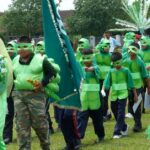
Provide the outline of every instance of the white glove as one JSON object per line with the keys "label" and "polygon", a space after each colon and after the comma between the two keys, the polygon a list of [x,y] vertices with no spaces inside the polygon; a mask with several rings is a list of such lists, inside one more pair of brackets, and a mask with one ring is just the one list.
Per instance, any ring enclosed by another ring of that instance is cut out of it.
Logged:
{"label": "white glove", "polygon": [[105,91],[104,90],[103,88],[101,91],[102,96],[105,97],[106,95]]}

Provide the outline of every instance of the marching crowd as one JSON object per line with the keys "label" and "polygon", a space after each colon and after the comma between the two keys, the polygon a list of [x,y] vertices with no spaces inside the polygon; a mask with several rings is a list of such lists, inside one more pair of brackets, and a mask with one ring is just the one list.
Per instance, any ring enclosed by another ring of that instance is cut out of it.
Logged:
{"label": "marching crowd", "polygon": [[[81,141],[84,137],[89,117],[92,119],[93,127],[98,139],[97,142],[102,142],[105,137],[105,127],[102,122],[110,120],[113,114],[116,122],[112,136],[115,140],[128,135],[128,130],[129,126],[125,121],[126,106],[128,109],[128,113],[133,114],[134,122],[133,132],[140,132],[142,128],[142,112],[144,109],[141,104],[144,103],[145,95],[150,95],[150,38],[144,35],[140,36],[132,32],[125,33],[123,45],[115,39],[111,37],[110,32],[105,32],[104,36],[96,46],[95,48],[91,48],[89,40],[85,38],[81,38],[78,42],[78,46],[75,55],[78,65],[81,69],[82,79],[80,87],[80,92],[81,110],[79,111],[71,109],[64,109],[54,106],[55,114],[55,118],[63,134],[66,145],[65,150],[75,150],[80,149]],[[41,148],[44,150],[50,150],[50,134],[54,133],[49,112],[50,99],[59,100],[57,93],[59,90],[59,84],[61,79],[60,74],[60,69],[53,59],[47,57],[45,50],[45,46],[44,41],[39,41],[35,47],[28,36],[21,36],[17,42],[13,41],[7,44],[7,50],[12,61],[13,69],[14,82],[11,93],[7,99],[8,112],[5,119],[3,119],[3,123],[0,127],[0,140],[0,150],[5,150],[6,148],[5,144],[8,144],[12,142],[13,134],[13,119],[15,114],[16,131],[19,148],[19,150],[31,150],[31,127],[34,129],[40,141]],[[7,74],[4,70],[0,78],[0,82],[5,81]],[[7,65],[4,57],[0,64],[2,66],[7,70]],[[112,111],[110,113],[109,105]],[[137,105],[136,109],[133,108]]]}

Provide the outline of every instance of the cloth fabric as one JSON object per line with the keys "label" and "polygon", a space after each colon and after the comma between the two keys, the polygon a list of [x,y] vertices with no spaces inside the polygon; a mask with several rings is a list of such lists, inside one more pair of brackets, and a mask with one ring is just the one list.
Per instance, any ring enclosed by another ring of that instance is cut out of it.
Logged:
{"label": "cloth fabric", "polygon": [[110,89],[112,86],[112,90],[110,95],[111,97],[111,101],[116,101],[118,99],[122,100],[123,99],[127,98],[128,96],[128,89],[130,89],[134,88],[133,80],[131,74],[127,68],[123,67],[119,70],[114,69],[116,68],[112,68],[107,75],[106,80],[105,78],[104,83],[103,85],[106,90]]}
{"label": "cloth fabric", "polygon": [[3,140],[3,131],[5,123],[5,118],[7,111],[7,100],[6,102],[7,96],[7,91],[5,90],[4,92],[0,94],[0,150],[6,150],[6,148],[5,144]]}
{"label": "cloth fabric", "polygon": [[88,122],[89,118],[90,117],[91,117],[93,124],[95,133],[98,137],[99,138],[101,139],[104,138],[105,134],[103,123],[103,121],[102,108],[100,108],[96,110],[89,110],[78,112],[78,129],[80,134],[80,138],[83,139],[84,137]]}
{"label": "cloth fabric", "polygon": [[46,100],[45,95],[41,92],[36,93],[31,91],[14,91],[12,95],[14,99],[15,114],[16,120],[16,128],[19,146],[19,150],[25,150],[23,149],[30,150],[31,150],[31,127],[34,129],[40,141],[41,148],[44,150],[50,150],[49,145],[50,145],[49,138],[49,128],[47,118],[45,111]]}
{"label": "cloth fabric", "polygon": [[[135,113],[134,114],[133,109],[134,101],[133,92],[130,91],[129,94],[129,98],[128,96],[129,102],[129,109],[131,114],[133,115],[135,123],[135,126],[141,128],[142,127],[141,116],[142,116],[141,111],[142,113],[141,108],[141,102],[137,109]],[[138,96],[141,94],[141,96],[143,92],[143,88],[138,88],[140,89],[136,89]]]}
{"label": "cloth fabric", "polygon": [[122,99],[122,100],[117,99],[117,101],[112,101],[111,104],[111,108],[115,118],[116,122],[116,124],[114,130],[114,135],[120,135],[121,133],[121,131],[125,131],[127,127],[127,124],[125,122],[125,115],[126,101],[127,101],[126,99]]}
{"label": "cloth fabric", "polygon": [[3,135],[4,139],[10,139],[8,140],[12,141],[13,135],[13,126],[14,112],[14,104],[12,96],[8,97],[10,98],[7,98],[7,102],[8,112],[6,116],[5,123],[4,131]]}

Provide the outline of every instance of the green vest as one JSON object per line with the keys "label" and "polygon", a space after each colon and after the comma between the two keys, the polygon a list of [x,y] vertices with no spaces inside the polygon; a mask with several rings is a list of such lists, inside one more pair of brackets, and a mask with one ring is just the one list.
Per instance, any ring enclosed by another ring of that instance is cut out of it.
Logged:
{"label": "green vest", "polygon": [[114,101],[118,99],[124,99],[128,97],[127,81],[127,73],[125,68],[119,70],[113,69],[112,68],[111,73],[112,87],[111,96],[111,100]]}
{"label": "green vest", "polygon": [[[149,66],[150,66],[150,49],[148,50],[143,50],[142,53],[144,55],[142,55],[144,63],[145,63],[146,67]],[[148,76],[150,79],[150,71],[148,71]]]}
{"label": "green vest", "polygon": [[106,54],[99,53],[95,55],[96,62],[99,67],[99,76],[98,74],[99,79],[100,79],[104,80],[106,76],[110,69],[111,63],[111,57],[109,53],[107,54]]}
{"label": "green vest", "polygon": [[85,80],[84,80],[82,85],[81,87],[81,91],[80,96],[82,108],[83,111],[90,109],[90,110],[94,110],[99,109],[101,105],[100,102],[99,92],[100,90],[100,86],[96,78],[95,72],[85,72]]}
{"label": "green vest", "polygon": [[19,55],[14,58],[13,62],[13,66],[14,74],[16,79],[14,81],[16,91],[17,90],[34,90],[34,89],[33,85],[29,82],[29,80],[32,81],[41,81],[43,77],[43,68],[42,68],[44,57],[40,57],[42,56],[38,54],[35,54],[31,61],[29,65],[20,64],[19,61],[20,57]]}
{"label": "green vest", "polygon": [[138,59],[134,60],[130,60],[129,63],[129,69],[131,73],[133,79],[134,85],[136,89],[141,88],[143,85],[143,81],[141,75],[141,70],[140,66],[141,66],[138,60]]}

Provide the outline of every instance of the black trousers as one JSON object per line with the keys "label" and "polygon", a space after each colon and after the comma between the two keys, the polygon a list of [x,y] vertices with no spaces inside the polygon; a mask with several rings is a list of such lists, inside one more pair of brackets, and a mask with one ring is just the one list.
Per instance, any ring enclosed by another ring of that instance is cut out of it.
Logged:
{"label": "black trousers", "polygon": [[7,98],[7,104],[8,110],[8,114],[6,115],[5,124],[3,135],[3,137],[4,139],[9,138],[11,141],[13,137],[13,125],[14,111],[14,105],[13,98],[10,96],[11,97]]}
{"label": "black trousers", "polygon": [[90,110],[79,112],[78,113],[78,130],[79,130],[81,138],[84,138],[85,133],[87,126],[89,117],[93,118],[92,119],[93,124],[95,133],[99,138],[104,138],[105,134],[104,130],[103,121],[102,109],[97,109],[99,110]]}
{"label": "black trousers", "polygon": [[49,104],[49,99],[47,97],[46,102],[46,113],[48,121],[49,126],[49,130],[53,130],[52,123],[49,111],[50,103]]}
{"label": "black trousers", "polygon": [[78,141],[80,136],[78,130],[77,131],[77,126],[76,111],[72,110],[65,109],[61,109],[60,112],[61,117],[60,118],[61,131],[62,131],[64,138],[65,141],[67,146],[68,150],[74,150],[74,149],[77,144],[77,139]]}
{"label": "black trousers", "polygon": [[[100,91],[100,95],[100,98],[102,106],[102,110],[104,118],[106,115],[107,117],[108,109],[108,102],[109,90],[104,91],[106,92],[106,96],[104,98],[102,95]],[[103,84],[104,80],[99,80],[100,84],[100,90],[101,91]]]}
{"label": "black trousers", "polygon": [[[141,104],[139,105],[135,113],[133,111],[134,100],[134,96],[132,91],[129,92],[129,98],[128,96],[129,101],[129,105],[128,108],[129,106],[128,110],[129,109],[131,114],[132,114],[134,118],[135,124],[136,127],[140,127],[141,128],[142,127],[141,118]],[[140,88],[136,90],[139,97],[140,93],[142,96],[143,91],[143,88]]]}
{"label": "black trousers", "polygon": [[120,99],[122,100],[117,99],[116,101],[111,101],[111,109],[114,115],[116,122],[116,124],[114,130],[114,135],[120,135],[121,133],[121,131],[125,131],[127,127],[126,123],[125,122],[125,115],[126,101],[128,100],[124,99]]}

